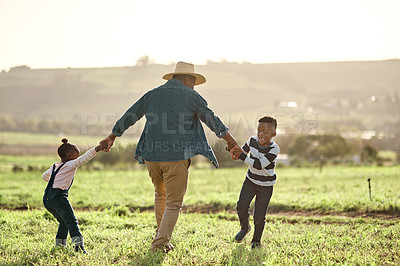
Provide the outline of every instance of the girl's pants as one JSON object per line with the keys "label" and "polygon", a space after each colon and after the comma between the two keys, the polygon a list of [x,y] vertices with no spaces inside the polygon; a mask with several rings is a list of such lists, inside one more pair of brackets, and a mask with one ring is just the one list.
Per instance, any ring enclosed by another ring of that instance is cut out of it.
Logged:
{"label": "girl's pants", "polygon": [[245,178],[240,194],[236,209],[238,214],[241,226],[241,230],[247,231],[249,226],[249,212],[250,204],[253,198],[256,197],[255,203],[254,220],[254,233],[253,237],[252,242],[260,242],[264,227],[265,223],[265,217],[268,207],[273,191],[273,186],[261,186],[257,185],[252,182],[247,178]]}
{"label": "girl's pants", "polygon": [[68,190],[64,190],[55,188],[51,188],[43,197],[43,202],[46,209],[56,218],[59,223],[58,231],[56,237],[56,238],[61,239],[66,239],[69,231],[71,238],[78,236],[82,238],[82,235],[79,228],[78,223],[71,205],[68,199]]}

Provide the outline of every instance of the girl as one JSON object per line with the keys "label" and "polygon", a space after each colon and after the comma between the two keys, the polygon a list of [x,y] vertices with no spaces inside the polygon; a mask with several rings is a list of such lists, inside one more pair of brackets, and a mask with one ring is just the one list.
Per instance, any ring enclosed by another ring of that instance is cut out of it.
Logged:
{"label": "girl", "polygon": [[68,192],[72,184],[77,168],[91,159],[101,150],[107,148],[106,145],[101,144],[89,150],[83,155],[79,157],[79,150],[75,145],[68,143],[68,139],[64,138],[62,140],[63,144],[58,147],[58,154],[62,161],[56,163],[46,171],[43,173],[42,178],[48,182],[43,198],[43,202],[46,209],[56,218],[59,223],[58,231],[56,237],[56,246],[62,246],[66,247],[66,240],[69,231],[76,252],[81,251],[86,254],[83,242],[83,237],[80,231],[77,220],[71,205],[68,199]]}

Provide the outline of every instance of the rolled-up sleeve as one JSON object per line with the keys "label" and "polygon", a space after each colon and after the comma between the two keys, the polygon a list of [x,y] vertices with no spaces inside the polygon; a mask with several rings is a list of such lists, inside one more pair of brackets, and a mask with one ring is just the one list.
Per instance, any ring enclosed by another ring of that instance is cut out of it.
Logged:
{"label": "rolled-up sleeve", "polygon": [[42,174],[42,179],[48,182],[49,182],[50,176],[51,176],[52,168],[53,167],[51,167]]}
{"label": "rolled-up sleeve", "polygon": [[146,101],[147,95],[149,93],[147,93],[141,97],[138,101],[129,108],[121,118],[117,121],[112,130],[112,132],[115,136],[119,137],[123,135],[123,134],[129,127],[133,125],[144,116],[145,112]]}
{"label": "rolled-up sleeve", "polygon": [[205,123],[216,135],[219,138],[223,138],[226,134],[228,132],[229,128],[224,125],[220,118],[215,115],[213,111],[209,108],[207,102],[201,95],[197,94],[195,96],[195,111],[201,121]]}

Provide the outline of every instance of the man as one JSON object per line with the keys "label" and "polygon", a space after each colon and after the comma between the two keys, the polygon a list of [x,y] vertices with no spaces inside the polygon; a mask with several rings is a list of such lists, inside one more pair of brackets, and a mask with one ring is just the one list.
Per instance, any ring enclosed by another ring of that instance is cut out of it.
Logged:
{"label": "man", "polygon": [[226,127],[208,106],[203,97],[194,90],[194,86],[202,84],[206,81],[205,77],[195,72],[193,64],[178,62],[173,73],[168,73],[162,77],[168,81],[163,85],[148,92],[129,108],[123,116],[118,120],[113,128],[112,133],[100,142],[108,144],[107,152],[111,147],[116,137],[120,137],[126,130],[144,116],[146,117],[146,123],[135,152],[135,159],[145,164],[154,185],[155,191],[154,207],[157,224],[156,235],[152,243],[152,250],[162,249],[165,253],[174,248],[170,241],[173,230],[179,216],[187,186],[190,162],[192,157],[200,154],[207,158],[218,168],[218,162],[211,148],[208,144],[203,128],[200,121],[204,122],[219,138],[223,138],[227,143],[227,149],[230,150],[238,145]]}

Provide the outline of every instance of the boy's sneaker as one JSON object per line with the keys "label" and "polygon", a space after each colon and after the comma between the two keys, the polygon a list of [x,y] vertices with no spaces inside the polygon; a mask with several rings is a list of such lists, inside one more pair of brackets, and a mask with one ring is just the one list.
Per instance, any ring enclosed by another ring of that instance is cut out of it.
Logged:
{"label": "boy's sneaker", "polygon": [[83,246],[75,246],[75,252],[78,252],[76,253],[82,252],[84,254],[88,254],[86,250],[85,250]]}
{"label": "boy's sneaker", "polygon": [[81,252],[85,254],[88,254],[84,248],[84,244],[83,237],[81,236],[73,236],[75,237],[71,237],[72,243],[74,244],[74,248],[75,252]]}
{"label": "boy's sneaker", "polygon": [[236,234],[235,239],[236,242],[239,243],[244,239],[247,234],[251,229],[251,226],[248,226],[248,230],[247,231],[243,230],[241,230]]}
{"label": "boy's sneaker", "polygon": [[251,248],[253,249],[257,249],[261,248],[261,246],[260,242],[252,242]]}

